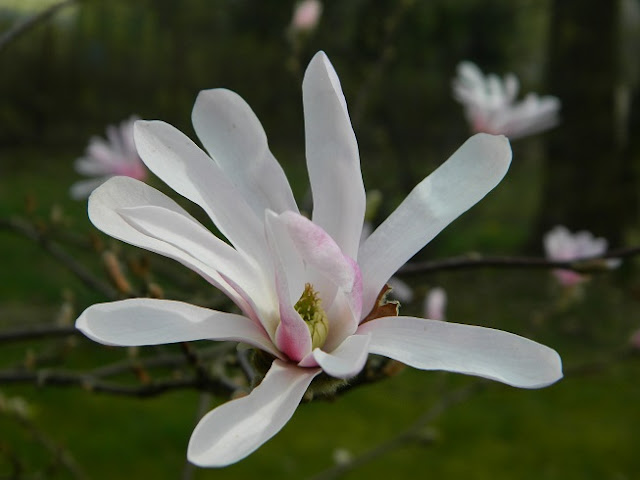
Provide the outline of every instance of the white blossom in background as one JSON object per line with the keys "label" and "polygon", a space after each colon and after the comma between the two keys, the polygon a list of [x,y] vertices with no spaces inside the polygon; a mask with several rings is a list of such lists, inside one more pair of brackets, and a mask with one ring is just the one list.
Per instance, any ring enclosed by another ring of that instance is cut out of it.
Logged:
{"label": "white blossom in background", "polygon": [[445,320],[446,316],[447,296],[446,291],[440,287],[436,287],[430,289],[425,298],[424,305],[424,313],[426,318],[434,320]]}
{"label": "white blossom in background", "polygon": [[108,345],[152,345],[199,340],[229,340],[247,343],[273,357],[273,363],[259,385],[247,396],[227,402],[205,415],[193,431],[187,454],[190,461],[201,466],[223,466],[239,461],[260,447],[288,422],[315,377],[349,379],[362,371],[369,354],[383,355],[419,369],[450,371],[480,376],[523,388],[545,387],[562,377],[561,360],[554,350],[513,334],[492,329],[405,316],[381,316],[377,297],[395,271],[451,222],[486,195],[504,177],[512,157],[507,138],[480,134],[471,138],[431,175],[422,181],[361,246],[360,242],[366,204],[357,143],[337,74],[322,51],[311,60],[303,81],[306,157],[313,198],[312,219],[301,216],[283,170],[270,151],[262,124],[241,97],[225,88],[200,92],[191,115],[195,130],[207,153],[174,127],[161,121],[138,121],[135,127],[135,145],[148,168],[177,192],[202,207],[229,242],[219,239],[169,197],[133,178],[115,177],[94,191],[89,200],[89,217],[95,226],[111,236],[174,259],[192,269],[231,298],[243,314],[226,313],[172,300],[138,298],[94,305],[85,310],[75,324],[87,337]]}
{"label": "white blossom in background", "polygon": [[317,0],[303,0],[295,4],[292,18],[290,26],[290,30],[295,33],[306,33],[315,30],[320,20],[323,9],[323,5],[321,1]]}
{"label": "white blossom in background", "polygon": [[516,101],[519,89],[519,83],[517,77],[509,72],[503,79],[493,74],[485,75],[473,62],[465,61],[459,64],[457,68],[457,76],[452,82],[454,98],[463,105],[466,118],[470,125],[472,132],[480,132],[505,135],[512,140],[544,131],[557,125],[560,102],[558,98],[551,96],[540,97],[534,93],[527,94],[523,100]]}
{"label": "white blossom in background", "polygon": [[144,180],[147,176],[147,170],[137,152],[133,137],[134,123],[140,118],[133,116],[117,125],[108,125],[106,132],[106,138],[91,137],[84,156],[76,160],[74,167],[78,173],[92,178],[74,183],[70,190],[71,196],[76,199],[82,199],[88,197],[93,190],[113,176],[127,176],[139,180]]}
{"label": "white blossom in background", "polygon": [[[565,226],[556,226],[544,235],[543,240],[544,247],[547,258],[560,261],[569,261],[577,259],[598,256],[603,254],[607,251],[608,243],[606,239],[599,237],[594,237],[589,231],[580,231],[572,234]],[[557,269],[552,272],[560,284],[567,287],[571,287],[585,281],[588,277],[572,270]],[[619,259],[608,259],[605,264],[610,268],[615,268],[619,266],[621,262]]]}

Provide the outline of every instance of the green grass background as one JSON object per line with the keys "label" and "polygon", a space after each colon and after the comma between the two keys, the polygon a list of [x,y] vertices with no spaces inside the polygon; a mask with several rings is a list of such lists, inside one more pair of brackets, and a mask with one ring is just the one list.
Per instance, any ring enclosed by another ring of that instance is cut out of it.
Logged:
{"label": "green grass background", "polygon": [[[570,377],[544,390],[524,391],[493,383],[485,390],[445,412],[430,427],[437,440],[432,444],[414,442],[383,455],[349,474],[345,478],[594,479],[635,479],[640,471],[640,458],[637,454],[640,390],[640,362],[633,356],[597,371]],[[443,285],[449,294],[448,320],[505,329],[535,339],[558,350],[567,368],[605,358],[626,343],[629,332],[640,325],[634,293],[634,270],[630,264],[618,272],[599,276],[586,285],[583,301],[559,309],[560,293],[548,271],[475,270],[439,273],[409,280],[416,289],[417,301],[402,308],[404,313],[421,314],[421,299],[429,286]],[[96,394],[77,388],[22,386],[2,386],[3,395],[23,397],[31,407],[33,420],[48,436],[71,453],[88,478],[179,478],[184,467],[186,446],[195,421],[198,393],[178,392],[143,400]],[[333,465],[335,450],[342,449],[357,456],[407,428],[446,392],[475,380],[463,376],[406,369],[394,378],[352,390],[333,402],[319,401],[302,405],[282,432],[246,460],[222,470],[196,470],[194,478],[307,478]],[[474,251],[512,253],[526,238],[537,200],[536,179],[539,174],[535,158],[526,154],[536,143],[515,145],[523,160],[515,162],[506,180],[482,202],[450,227],[420,255],[425,259]],[[100,299],[34,244],[4,230],[0,234],[3,264],[0,270],[0,326],[21,326],[53,320],[65,291],[72,291],[78,311]],[[75,152],[59,151],[43,156],[41,152],[24,149],[4,152],[0,181],[0,206],[2,217],[24,212],[25,199],[31,196],[31,219],[47,219],[54,205],[62,209],[68,231],[90,233],[84,203],[68,199],[68,186],[77,178],[71,167]],[[11,454],[16,456],[33,471],[43,470],[51,463],[50,455],[9,416],[0,414],[0,445],[5,449],[0,459],[0,478],[8,478]],[[81,368],[127,357],[126,351],[98,345],[78,337],[63,366]],[[27,350],[44,351],[47,341],[1,345],[0,360],[5,367],[23,360]],[[304,168],[286,167],[297,192],[305,190]],[[362,153],[367,188],[375,187],[376,175],[367,170],[367,153]],[[97,262],[85,253],[77,254],[97,274],[102,274]],[[53,467],[44,478],[68,478],[63,469]],[[177,273],[185,268],[171,264]]]}

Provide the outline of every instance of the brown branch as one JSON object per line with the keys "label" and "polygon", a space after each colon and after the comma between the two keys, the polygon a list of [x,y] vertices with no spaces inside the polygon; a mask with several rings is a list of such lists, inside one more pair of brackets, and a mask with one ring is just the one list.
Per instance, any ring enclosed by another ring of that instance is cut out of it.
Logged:
{"label": "brown branch", "polygon": [[61,326],[45,324],[22,329],[13,329],[4,331],[0,331],[0,342],[9,342],[25,340],[31,340],[41,338],[45,338],[74,335],[81,333],[73,326]]}
{"label": "brown branch", "polygon": [[235,390],[231,389],[228,384],[210,378],[205,382],[196,377],[173,378],[156,381],[141,385],[134,385],[102,381],[90,375],[72,372],[43,370],[34,372],[26,370],[6,370],[0,372],[0,384],[33,384],[40,387],[49,386],[67,387],[71,386],[80,387],[91,392],[101,393],[142,398],[153,397],[170,391],[190,389],[209,392],[219,395],[230,396]]}
{"label": "brown branch", "polygon": [[67,6],[73,5],[78,0],[63,0],[29,17],[22,22],[18,22],[8,30],[3,33],[0,37],[0,52],[9,46],[9,44],[32,29],[39,24],[44,22],[50,18],[61,9]]}
{"label": "brown branch", "polygon": [[403,275],[410,275],[449,270],[459,270],[477,268],[508,268],[561,269],[570,270],[580,273],[601,273],[611,270],[604,261],[608,259],[622,259],[640,255],[640,246],[631,247],[612,250],[601,255],[580,258],[569,261],[557,261],[539,257],[519,257],[497,256],[493,257],[471,256],[454,257],[448,259],[409,263],[400,268],[396,274]]}
{"label": "brown branch", "polygon": [[23,220],[14,218],[10,219],[0,219],[0,229],[6,229],[17,233],[37,243],[45,251],[62,264],[82,281],[87,286],[98,292],[110,300],[114,300],[119,298],[117,292],[110,286],[95,276],[72,256],[58,245],[50,240],[33,225]]}

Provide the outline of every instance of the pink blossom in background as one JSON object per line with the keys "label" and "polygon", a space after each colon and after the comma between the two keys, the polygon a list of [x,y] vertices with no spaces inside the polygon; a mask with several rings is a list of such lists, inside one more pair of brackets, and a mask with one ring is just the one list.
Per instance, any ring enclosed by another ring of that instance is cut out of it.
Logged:
{"label": "pink blossom in background", "polygon": [[639,329],[632,333],[632,334],[629,339],[629,343],[632,348],[636,350],[640,350],[640,329]]}
{"label": "pink blossom in background", "polygon": [[[544,235],[543,242],[546,255],[550,260],[566,261],[597,256],[604,254],[607,251],[608,243],[606,239],[599,237],[594,237],[589,231],[580,231],[572,234],[565,226],[556,226]],[[570,287],[584,282],[587,278],[586,276],[570,270],[557,269],[552,272],[562,286]],[[620,265],[620,259],[608,259],[605,264],[610,268],[615,268]]]}
{"label": "pink blossom in background", "polygon": [[445,320],[446,316],[447,296],[446,291],[442,288],[436,287],[430,289],[425,298],[424,305],[424,311],[426,318],[434,320]]}
{"label": "pink blossom in background", "polygon": [[509,73],[502,79],[493,74],[485,75],[473,62],[465,61],[459,64],[457,68],[457,76],[452,82],[454,98],[464,106],[465,115],[470,125],[472,132],[483,132],[493,134],[503,134],[512,140],[544,131],[557,125],[560,102],[556,97],[550,96],[539,97],[534,93],[528,93],[522,101],[515,101],[519,88],[519,83],[515,75]]}
{"label": "pink blossom in background", "polygon": [[295,5],[290,28],[295,32],[308,32],[314,30],[318,25],[323,9],[323,5],[321,1],[317,0],[303,0]]}
{"label": "pink blossom in background", "polygon": [[76,160],[75,168],[78,173],[92,178],[74,183],[70,190],[71,196],[76,199],[82,199],[88,197],[93,190],[113,176],[127,176],[139,180],[144,180],[147,176],[147,170],[137,152],[133,136],[133,126],[138,117],[133,116],[117,125],[108,125],[106,133],[106,139],[98,137],[91,137],[84,156]]}
{"label": "pink blossom in background", "polygon": [[499,330],[406,316],[368,315],[381,312],[377,297],[393,274],[439,232],[493,189],[506,173],[512,157],[507,138],[480,134],[469,139],[440,167],[416,186],[394,212],[361,244],[366,201],[357,143],[337,73],[323,52],[314,55],[306,71],[302,86],[307,165],[313,199],[312,219],[301,216],[285,173],[270,151],[264,129],[250,107],[236,93],[223,89],[201,91],[191,114],[195,131],[208,154],[173,126],[160,121],[138,121],[135,126],[136,147],[148,168],[178,193],[202,207],[229,243],[218,238],[168,196],[133,178],[114,177],[94,191],[89,200],[89,217],[96,227],[116,238],[174,259],[192,269],[235,302],[242,314],[221,312],[173,300],[137,298],[89,306],[75,324],[89,338],[108,345],[135,346],[202,340],[236,341],[249,344],[274,360],[260,384],[247,395],[219,406],[200,419],[190,439],[187,456],[195,464],[208,467],[225,466],[243,459],[272,437],[288,422],[315,377],[349,379],[361,372],[370,354],[382,355],[423,370],[445,370],[488,378],[521,388],[542,388],[562,378],[561,359],[554,350],[525,338]]}

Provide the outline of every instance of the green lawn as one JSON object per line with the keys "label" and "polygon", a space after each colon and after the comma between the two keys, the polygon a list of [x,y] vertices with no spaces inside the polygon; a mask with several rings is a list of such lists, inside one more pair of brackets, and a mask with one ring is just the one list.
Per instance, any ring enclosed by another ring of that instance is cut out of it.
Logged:
{"label": "green lawn", "polygon": [[[494,384],[460,404],[451,407],[429,427],[437,440],[432,444],[414,442],[382,455],[345,477],[356,479],[384,478],[551,479],[633,479],[640,469],[637,445],[640,361],[635,356],[590,372],[569,377],[546,390],[526,391]],[[597,277],[586,287],[584,301],[559,308],[558,293],[548,272],[528,272],[472,270],[410,279],[419,295],[415,303],[404,307],[404,313],[421,314],[421,297],[427,286],[443,285],[449,293],[448,320],[501,328],[533,338],[558,350],[567,368],[605,358],[625,343],[628,333],[639,325],[630,271]],[[179,479],[184,466],[186,446],[195,421],[198,399],[197,392],[178,392],[144,400],[93,394],[79,388],[15,386],[0,388],[4,395],[24,398],[32,408],[33,420],[50,439],[69,450],[89,479],[136,478]],[[331,466],[337,448],[356,456],[401,432],[437,401],[441,394],[474,381],[463,376],[407,369],[391,379],[352,390],[332,402],[320,401],[302,405],[283,431],[249,458],[224,470],[198,470],[194,478],[306,478]],[[100,299],[34,244],[11,233],[0,231],[3,265],[0,269],[0,327],[52,321],[67,290],[73,293],[76,311]],[[423,255],[461,254],[470,251],[510,253],[526,240],[537,197],[532,180],[539,173],[535,159],[515,163],[508,178],[488,199],[450,227]],[[24,212],[25,196],[36,196],[35,207],[30,210],[31,219],[47,219],[54,204],[62,208],[69,230],[84,234],[91,230],[82,205],[67,198],[68,185],[75,179],[71,166],[72,152],[56,152],[45,160],[28,152],[4,152],[0,183],[0,212],[3,217]],[[32,471],[46,469],[51,457],[14,419],[0,412],[0,479],[12,472],[10,458],[17,458]],[[75,369],[126,358],[127,350],[103,347],[80,337],[73,344],[64,366]],[[1,345],[0,355],[1,369],[24,360],[27,351],[43,352],[50,343],[38,342]],[[67,246],[98,275],[101,266],[85,250]],[[66,472],[53,468],[45,478],[68,478]],[[185,274],[184,268],[175,263],[176,273]]]}

